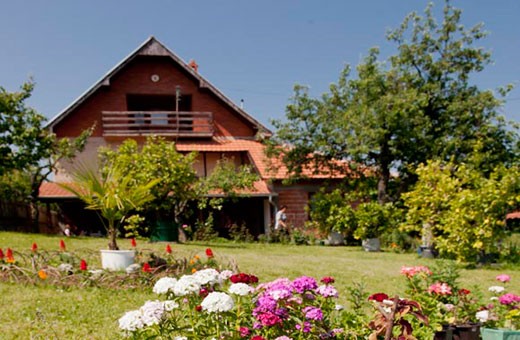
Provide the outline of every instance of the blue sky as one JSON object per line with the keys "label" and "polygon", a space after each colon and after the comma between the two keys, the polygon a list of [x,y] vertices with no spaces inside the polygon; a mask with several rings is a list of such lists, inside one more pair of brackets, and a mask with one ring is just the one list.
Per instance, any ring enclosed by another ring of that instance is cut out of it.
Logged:
{"label": "blue sky", "polygon": [[[60,1],[4,1],[0,13],[0,85],[12,92],[31,76],[37,84],[29,104],[50,118],[62,110],[150,36],[154,36],[184,60],[195,59],[199,65],[199,72],[238,104],[244,98],[246,111],[271,128],[270,119],[282,119],[295,83],[308,85],[315,96],[327,90],[330,83],[335,81],[345,64],[356,65],[372,46],[379,46],[384,57],[393,52],[393,45],[385,41],[385,31],[398,26],[406,14],[415,10],[422,13],[428,1],[420,0],[376,0],[354,1],[341,0],[313,1],[268,0],[258,1],[235,0],[181,1],[168,0],[145,1],[118,0]],[[517,86],[510,94],[502,112],[509,119],[520,123],[520,0],[456,0],[452,3],[463,10],[463,23],[468,27],[482,21],[490,35],[478,44],[493,53],[494,62],[482,73],[474,77],[474,81],[485,90],[511,83]],[[438,13],[444,4],[436,0],[435,7]]]}

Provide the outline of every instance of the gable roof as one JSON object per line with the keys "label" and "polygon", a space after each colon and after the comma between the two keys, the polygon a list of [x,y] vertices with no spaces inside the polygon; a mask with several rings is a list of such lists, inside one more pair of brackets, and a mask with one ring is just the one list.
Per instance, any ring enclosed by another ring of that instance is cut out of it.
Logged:
{"label": "gable roof", "polygon": [[170,58],[177,64],[198,81],[200,88],[206,88],[230,107],[247,121],[255,126],[258,131],[268,136],[272,134],[270,130],[238,106],[218,89],[203,77],[179,57],[160,42],[155,37],[151,36],[145,42],[113,68],[90,88],[76,99],[66,108],[61,112],[52,118],[46,126],[51,129],[65,117],[87,99],[102,86],[109,86],[112,77],[138,56],[142,55],[155,56],[165,56]]}

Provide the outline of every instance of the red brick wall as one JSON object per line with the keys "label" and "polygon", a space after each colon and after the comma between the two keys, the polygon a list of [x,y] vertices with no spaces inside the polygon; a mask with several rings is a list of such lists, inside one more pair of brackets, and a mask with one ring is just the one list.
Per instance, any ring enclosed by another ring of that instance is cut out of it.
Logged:
{"label": "red brick wall", "polygon": [[308,215],[305,209],[308,204],[309,200],[309,196],[306,190],[295,188],[290,189],[282,189],[278,190],[278,207],[285,205],[287,206],[286,216],[287,214],[288,225],[297,227],[301,227],[308,220]]}
{"label": "red brick wall", "polygon": [[[167,57],[141,57],[136,58],[110,79],[110,86],[102,86],[84,102],[55,126],[54,130],[58,137],[74,137],[97,121],[97,128],[92,136],[102,136],[101,111],[127,111],[126,94],[141,94],[174,95],[176,86],[181,85],[181,94],[192,94],[192,111],[207,112],[213,112],[216,136],[254,136],[255,131],[250,124],[216,96],[206,89],[199,89],[198,81]],[[161,79],[157,82],[152,82],[150,76],[156,73]]]}

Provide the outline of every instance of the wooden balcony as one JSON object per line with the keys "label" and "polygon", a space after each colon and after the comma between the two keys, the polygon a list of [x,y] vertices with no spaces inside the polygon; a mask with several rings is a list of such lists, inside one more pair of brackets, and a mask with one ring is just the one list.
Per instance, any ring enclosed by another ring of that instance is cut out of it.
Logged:
{"label": "wooden balcony", "polygon": [[164,111],[102,111],[102,118],[103,136],[118,136],[123,137],[156,135],[178,137],[211,137],[214,131],[213,116],[211,112],[186,112]]}

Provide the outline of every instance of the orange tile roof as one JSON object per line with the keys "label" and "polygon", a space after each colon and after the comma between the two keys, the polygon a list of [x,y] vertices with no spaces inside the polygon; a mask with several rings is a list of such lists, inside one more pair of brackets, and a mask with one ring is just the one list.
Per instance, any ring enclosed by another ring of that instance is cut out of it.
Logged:
{"label": "orange tile roof", "polygon": [[[279,180],[288,178],[289,171],[286,166],[282,163],[280,159],[275,158],[267,159],[265,152],[265,145],[258,141],[250,140],[239,140],[216,139],[206,142],[177,142],[176,147],[178,151],[182,151],[189,152],[193,151],[206,152],[247,152],[251,158],[251,160],[258,171],[262,179],[275,179]],[[313,173],[312,169],[304,169],[302,175],[312,179],[339,178],[345,177],[341,174],[336,174],[332,176],[325,173],[317,174]]]}
{"label": "orange tile roof", "polygon": [[510,213],[506,215],[506,219],[520,219],[520,211],[515,212],[511,213]]}
{"label": "orange tile roof", "polygon": [[74,194],[63,188],[57,184],[52,182],[43,182],[40,187],[39,190],[39,197],[42,198],[72,198],[76,197]]}
{"label": "orange tile roof", "polygon": [[[45,182],[40,186],[39,193],[39,198],[47,199],[56,198],[75,198],[76,196],[72,193],[66,190],[60,186],[56,183],[52,182]],[[239,192],[239,194],[254,196],[266,196],[275,194],[270,190],[266,181],[260,180],[254,183],[254,188],[251,190],[244,190]],[[210,193],[210,196],[216,196],[220,195],[216,192]]]}

